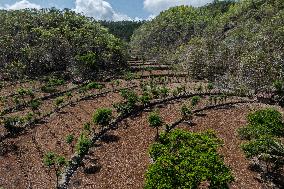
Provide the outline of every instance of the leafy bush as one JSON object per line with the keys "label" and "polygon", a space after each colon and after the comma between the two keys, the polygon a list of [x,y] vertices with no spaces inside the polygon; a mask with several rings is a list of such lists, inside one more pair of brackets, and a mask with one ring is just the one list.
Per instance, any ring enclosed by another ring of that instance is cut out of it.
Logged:
{"label": "leafy bush", "polygon": [[283,136],[284,132],[284,124],[282,120],[282,116],[281,113],[274,109],[272,109],[268,108],[268,109],[259,110],[249,114],[247,117],[248,121],[249,122],[247,126],[238,130],[240,136],[244,139],[251,139],[258,138],[264,135],[279,136]]}
{"label": "leafy bush", "polygon": [[77,153],[80,155],[86,154],[91,146],[92,143],[90,139],[83,134],[81,134],[76,144],[75,148]]}
{"label": "leafy bush", "polygon": [[108,126],[112,118],[112,110],[107,108],[100,108],[102,109],[98,109],[95,113],[93,117],[93,121],[94,123],[102,126],[103,127]]}
{"label": "leafy bush", "polygon": [[212,132],[200,133],[195,133],[179,130],[175,130],[169,133],[164,133],[160,135],[159,143],[154,143],[150,148],[150,155],[154,162],[148,169],[146,174],[145,189],[160,188],[198,188],[203,181],[208,181],[210,184],[210,188],[228,188],[227,184],[234,180],[230,169],[225,165],[223,160],[217,152],[217,147],[222,143]]}
{"label": "leafy bush", "polygon": [[68,134],[70,135],[67,135],[66,139],[66,143],[70,145],[71,144],[73,143],[74,139],[74,135],[72,134]]}
{"label": "leafy bush", "polygon": [[241,146],[246,155],[247,158],[251,158],[256,157],[260,160],[266,162],[266,171],[269,172],[269,167],[273,167],[273,172],[279,168],[284,165],[284,146],[279,139],[278,141],[275,137],[279,137],[283,136],[284,132],[284,126],[281,113],[273,109],[268,109],[259,110],[249,114],[247,117],[249,124],[245,127],[238,130],[239,134],[242,139],[246,139],[250,140],[246,142]]}
{"label": "leafy bush", "polygon": [[88,84],[87,83],[87,87],[86,85],[87,90],[96,89],[102,89],[103,87],[104,86],[96,82],[92,82]]}
{"label": "leafy bush", "polygon": [[30,102],[30,106],[33,111],[38,110],[38,109],[40,105],[41,104],[39,100],[31,100]]}
{"label": "leafy bush", "polygon": [[192,115],[192,112],[190,108],[189,108],[185,105],[184,104],[181,108],[181,112],[183,117],[183,119],[190,119]]}
{"label": "leafy bush", "polygon": [[169,93],[169,89],[166,87],[164,86],[160,88],[160,92],[162,97],[167,97]]}
{"label": "leafy bush", "polygon": [[149,102],[150,104],[151,97],[149,93],[147,92],[143,92],[143,94],[140,98],[141,103],[144,105],[148,104]]}
{"label": "leafy bush", "polygon": [[41,90],[46,93],[53,93],[57,91],[53,86],[52,86],[45,85],[41,87]]}
{"label": "leafy bush", "polygon": [[200,102],[201,98],[200,96],[194,96],[193,98],[192,96],[191,103],[192,107],[194,107]]}
{"label": "leafy bush", "polygon": [[155,128],[156,128],[156,139],[160,138],[159,137],[159,126],[160,128],[163,124],[163,121],[159,114],[155,113],[157,112],[154,112],[150,113],[150,114],[148,118],[148,120],[150,127]]}

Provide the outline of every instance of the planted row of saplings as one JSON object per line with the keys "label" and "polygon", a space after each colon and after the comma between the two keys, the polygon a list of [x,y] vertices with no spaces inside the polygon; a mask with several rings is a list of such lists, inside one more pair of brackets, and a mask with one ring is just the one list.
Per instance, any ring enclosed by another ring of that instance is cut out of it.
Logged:
{"label": "planted row of saplings", "polygon": [[33,88],[21,87],[17,89],[13,92],[8,95],[2,96],[1,95],[1,100],[3,104],[6,101],[8,101],[8,98],[13,97],[13,101],[17,101],[17,99],[25,97],[25,96],[28,97],[34,98],[36,94],[37,93],[41,92],[46,93],[54,93],[58,91],[58,90],[56,87],[64,85],[66,83],[64,80],[60,79],[52,78],[50,78],[46,81],[45,81],[43,85],[42,85],[38,88]]}
{"label": "planted row of saplings", "polygon": [[[98,140],[105,134],[110,130],[117,128],[117,124],[124,119],[128,118],[129,116],[137,114],[142,111],[148,108],[155,106],[159,104],[163,104],[177,99],[193,97],[192,100],[193,103],[197,104],[200,98],[199,96],[195,96],[195,94],[182,94],[178,96],[175,96],[167,98],[152,100],[152,102],[148,95],[144,93],[140,96],[133,91],[129,90],[122,90],[121,95],[125,101],[113,105],[118,113],[118,117],[112,121],[108,122],[102,122],[104,123],[101,131],[92,135],[90,141],[92,141],[92,145],[89,148]],[[67,188],[69,182],[73,174],[77,169],[80,165],[84,158],[87,153],[87,150],[86,153],[82,154],[77,153],[73,156],[63,174],[61,175],[62,177],[59,188]],[[109,112],[109,109],[102,109],[97,112],[105,112],[103,111]],[[154,124],[151,126],[155,127],[158,126]],[[101,117],[109,117],[107,116],[101,115]],[[209,95],[207,94],[200,94],[203,95]]]}
{"label": "planted row of saplings", "polygon": [[[32,93],[28,93],[29,90],[22,90],[25,92],[21,92],[20,99],[17,95],[15,102],[16,105],[5,109],[1,111],[1,116],[3,116],[7,114],[12,113],[23,110],[23,109],[28,108],[28,107],[33,108],[34,104],[38,104],[42,102],[43,101],[53,99],[58,97],[60,97],[54,101],[60,101],[61,98],[62,100],[65,94],[70,100],[73,96],[75,96],[74,92],[78,91],[78,93],[83,93],[85,94],[88,90],[97,89],[102,89],[103,87],[103,85],[96,82],[91,82],[91,83],[79,85],[70,89],[65,90],[49,94],[50,95],[42,96],[44,97],[35,98],[35,95]],[[25,100],[24,96],[28,94],[30,97],[30,99],[26,100]]]}
{"label": "planted row of saplings", "polygon": [[[115,92],[119,91],[123,89],[128,89],[137,87],[136,85],[125,88],[109,90],[103,92],[87,94],[75,99],[76,100],[71,100],[69,94],[63,97],[59,97],[55,100],[54,105],[54,109],[48,112],[44,113],[39,112],[38,108],[39,104],[38,103],[34,103],[32,107],[33,111],[22,117],[16,116],[5,117],[3,120],[3,125],[9,133],[4,134],[0,137],[0,141],[2,141],[8,138],[13,136],[13,137],[18,135],[28,128],[32,128],[35,124],[40,122],[46,118],[57,112],[65,107],[73,105],[82,101],[104,96],[108,94],[108,93]],[[66,98],[69,99],[68,101],[65,101]]]}

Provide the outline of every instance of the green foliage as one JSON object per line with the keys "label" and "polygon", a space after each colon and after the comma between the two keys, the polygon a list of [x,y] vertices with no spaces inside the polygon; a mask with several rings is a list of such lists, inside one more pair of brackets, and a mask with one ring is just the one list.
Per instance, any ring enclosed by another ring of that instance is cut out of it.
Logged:
{"label": "green foliage", "polygon": [[55,99],[55,103],[56,107],[59,107],[64,101],[64,97],[58,97]]}
{"label": "green foliage", "polygon": [[281,94],[283,91],[283,82],[281,80],[277,80],[273,82],[273,86],[278,94]]}
{"label": "green foliage", "polygon": [[67,135],[66,139],[66,143],[70,145],[71,144],[73,143],[74,139],[74,135],[72,134],[68,134],[70,135]]}
{"label": "green foliage", "polygon": [[193,98],[192,96],[191,103],[192,107],[194,107],[200,102],[201,98],[200,96],[194,96]]}
{"label": "green foliage", "polygon": [[67,162],[64,156],[62,156],[58,155],[53,152],[49,152],[44,155],[43,160],[44,165],[50,168],[50,169],[54,169],[56,177],[56,188],[58,188],[58,185],[60,173],[62,168],[67,165]]}
{"label": "green foliage", "polygon": [[112,118],[112,110],[108,108],[100,108],[102,109],[99,109],[94,113],[93,117],[93,121],[94,123],[102,126],[102,127],[107,126],[108,126]]}
{"label": "green foliage", "polygon": [[30,106],[33,111],[38,110],[38,109],[41,104],[42,103],[38,100],[31,100],[30,102]]}
{"label": "green foliage", "polygon": [[137,94],[132,90],[121,90],[121,95],[125,101],[126,102],[119,103],[114,105],[114,107],[119,113],[124,114],[130,113],[136,106],[140,99],[139,98]]}
{"label": "green foliage", "polygon": [[208,91],[210,91],[214,89],[214,87],[213,83],[208,83],[207,86]]}
{"label": "green foliage", "polygon": [[85,131],[90,132],[91,130],[91,124],[89,123],[85,123],[83,126],[83,128]]}
{"label": "green foliage", "polygon": [[162,97],[167,97],[169,93],[169,89],[166,87],[164,86],[160,88],[160,92]]}
{"label": "green foliage", "polygon": [[109,32],[114,35],[118,38],[119,38],[127,42],[129,42],[132,35],[135,30],[145,22],[146,21],[100,21],[101,24],[107,28],[108,28]]}
{"label": "green foliage", "polygon": [[[107,29],[91,18],[86,17],[71,10],[66,9],[62,10],[53,9],[31,10],[27,9],[23,10],[0,10],[0,21],[1,25],[0,34],[0,60],[2,64],[1,69],[5,73],[5,77],[20,79],[26,76],[30,77],[48,75],[52,73],[65,73],[66,77],[77,79],[85,79],[100,78],[106,75],[102,73],[118,73],[121,69],[126,67],[126,55],[124,43],[113,35],[109,33]],[[56,79],[50,81],[50,85],[61,85],[64,81]]]}
{"label": "green foliage", "polygon": [[147,170],[146,177],[145,188],[149,189],[154,188],[198,188],[201,182],[206,181],[210,182],[210,188],[228,188],[227,184],[234,180],[230,169],[225,165],[223,160],[217,152],[217,147],[222,143],[212,132],[202,133],[195,133],[179,130],[175,130],[169,133],[164,133],[160,135],[159,143],[154,143],[150,148],[150,155],[154,162]]}
{"label": "green foliage", "polygon": [[189,108],[184,104],[181,108],[181,113],[184,119],[188,119],[192,116],[192,112],[190,108]]}
{"label": "green foliage", "polygon": [[87,90],[96,89],[101,89],[104,87],[102,85],[95,82],[90,82],[92,83],[87,84],[86,88]]}
{"label": "green foliage", "polygon": [[280,141],[274,137],[282,137],[284,133],[284,126],[281,113],[273,109],[262,109],[264,110],[259,110],[253,113],[249,114],[247,118],[249,123],[246,127],[239,129],[239,134],[242,139],[246,139],[250,140],[246,142],[241,146],[247,158],[251,158],[256,157],[260,160],[266,162],[267,173],[269,170],[269,164],[271,168],[273,165],[273,172],[279,168],[284,165],[284,146]]}
{"label": "green foliage", "polygon": [[147,92],[143,92],[142,96],[140,98],[141,103],[144,105],[145,105],[149,103],[150,103],[151,97],[149,93]]}
{"label": "green foliage", "polygon": [[80,137],[79,137],[75,147],[77,153],[80,155],[86,154],[91,146],[92,143],[90,139],[83,134],[81,134]]}
{"label": "green foliage", "polygon": [[49,78],[49,80],[47,84],[49,86],[59,86],[64,84],[66,82],[62,79],[52,78]]}
{"label": "green foliage", "polygon": [[57,91],[56,88],[55,88],[52,86],[45,85],[41,87],[41,90],[46,93],[53,93]]}
{"label": "green foliage", "polygon": [[256,138],[256,139],[264,135],[279,136],[283,136],[284,132],[284,124],[282,120],[282,116],[281,113],[274,109],[272,109],[268,108],[268,109],[259,110],[255,112],[251,113],[247,116],[248,121],[248,125],[245,127],[239,129],[238,131],[241,138],[246,139],[252,139]]}
{"label": "green foliage", "polygon": [[271,0],[267,1],[261,0],[245,0],[241,1],[214,1],[213,3],[197,8],[185,6],[174,7],[164,11],[154,19],[146,23],[134,32],[131,43],[132,48],[137,49],[141,52],[145,52],[146,58],[156,58],[168,63],[172,64],[176,62],[183,64],[194,79],[206,79],[234,88],[243,85],[249,90],[254,90],[258,91],[264,88],[270,88],[275,80],[283,80],[284,67],[282,63],[284,54],[284,31],[283,27],[284,23],[283,0]]}
{"label": "green foliage", "polygon": [[153,112],[149,115],[148,120],[150,126],[155,128],[158,127],[162,126],[163,122],[161,117],[160,116],[160,115],[155,112]]}

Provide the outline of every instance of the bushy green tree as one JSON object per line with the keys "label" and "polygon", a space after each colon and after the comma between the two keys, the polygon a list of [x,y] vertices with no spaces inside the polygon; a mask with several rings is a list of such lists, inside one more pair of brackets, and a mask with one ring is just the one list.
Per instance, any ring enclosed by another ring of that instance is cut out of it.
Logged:
{"label": "bushy green tree", "polygon": [[161,134],[159,142],[154,144],[150,147],[150,156],[155,162],[149,166],[146,174],[145,189],[160,188],[198,188],[203,181],[208,181],[210,185],[210,188],[228,188],[227,184],[233,181],[233,176],[229,167],[226,166],[222,158],[217,152],[217,147],[222,143],[212,132],[200,133],[196,133],[179,130],[175,130],[169,133],[165,133]]}
{"label": "bushy green tree", "polygon": [[100,127],[104,127],[108,126],[112,118],[112,110],[108,108],[102,108],[100,109],[99,109],[94,113],[93,118],[93,122],[96,124],[102,126]]}

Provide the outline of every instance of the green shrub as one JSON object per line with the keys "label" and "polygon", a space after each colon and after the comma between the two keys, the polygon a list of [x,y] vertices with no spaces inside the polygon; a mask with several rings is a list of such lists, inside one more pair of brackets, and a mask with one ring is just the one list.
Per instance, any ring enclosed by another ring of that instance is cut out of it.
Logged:
{"label": "green shrub", "polygon": [[147,92],[143,92],[143,94],[140,98],[141,103],[144,105],[148,104],[149,102],[150,104],[151,97],[149,93]]}
{"label": "green shrub", "polygon": [[239,135],[244,139],[251,139],[258,138],[264,135],[279,136],[283,136],[284,132],[284,124],[282,120],[282,116],[281,113],[274,109],[266,108],[268,109],[259,110],[249,114],[247,117],[248,121],[249,122],[247,126],[238,130]]}
{"label": "green shrub", "polygon": [[19,126],[23,123],[23,119],[17,116],[14,116],[10,117],[6,117],[3,119],[4,127],[8,131],[12,133],[16,132],[19,128]]}
{"label": "green shrub", "polygon": [[98,109],[95,113],[93,117],[93,121],[94,123],[99,125],[103,127],[108,126],[112,118],[112,110],[108,108],[100,108],[102,109]]}
{"label": "green shrub", "polygon": [[221,188],[223,189],[228,188],[227,184],[234,180],[233,176],[229,167],[226,166],[221,156],[217,152],[217,147],[222,143],[212,132],[200,133],[196,133],[179,130],[175,130],[169,133],[164,133],[160,135],[159,143],[154,143],[150,148],[150,156],[155,162],[149,166],[146,174],[145,189],[164,188],[198,188],[203,181],[208,181],[210,184],[210,188]]}
{"label": "green shrub", "polygon": [[189,108],[185,105],[184,104],[181,108],[181,113],[184,119],[188,119],[192,116],[192,112],[190,108]]}
{"label": "green shrub", "polygon": [[[281,142],[281,141],[272,137],[268,136],[263,136],[257,139],[254,139],[241,145],[241,147],[245,154],[247,158],[251,158],[256,157],[260,160],[266,162],[267,169],[266,170],[267,172],[272,171],[276,171],[284,165],[284,146]],[[269,168],[273,168],[270,171]]]}
{"label": "green shrub", "polygon": [[213,83],[208,83],[207,86],[208,91],[210,91],[214,89],[214,87]]}
{"label": "green shrub", "polygon": [[150,113],[150,114],[148,118],[148,120],[150,127],[155,128],[156,128],[156,139],[160,138],[159,137],[159,126],[160,128],[163,124],[163,121],[161,117],[158,113],[154,112]]}
{"label": "green shrub", "polygon": [[76,147],[76,152],[80,155],[86,154],[91,146],[92,143],[90,139],[83,134],[81,134],[76,144],[75,149]]}
{"label": "green shrub", "polygon": [[87,84],[86,88],[87,90],[96,89],[102,89],[103,87],[104,86],[96,82],[92,82],[88,84]]}
{"label": "green shrub", "polygon": [[160,88],[160,92],[162,97],[167,97],[169,93],[169,89],[167,87],[163,86],[164,87]]}
{"label": "green shrub", "polygon": [[38,110],[38,109],[40,105],[41,104],[39,100],[31,100],[30,102],[30,106],[33,111]]}
{"label": "green shrub", "polygon": [[201,98],[200,96],[194,96],[193,98],[192,96],[191,103],[192,107],[194,107],[200,102]]}
{"label": "green shrub", "polygon": [[64,84],[66,82],[62,79],[52,78],[49,78],[49,80],[47,84],[47,85],[51,87],[54,86],[59,86]]}
{"label": "green shrub", "polygon": [[45,93],[53,93],[57,91],[53,86],[52,86],[45,85],[41,87],[41,90]]}
{"label": "green shrub", "polygon": [[83,126],[83,128],[85,131],[90,132],[91,130],[91,124],[89,123],[85,123]]}
{"label": "green shrub", "polygon": [[73,143],[74,139],[74,135],[72,134],[68,134],[70,135],[67,135],[66,139],[66,143],[70,145],[71,144]]}

